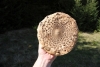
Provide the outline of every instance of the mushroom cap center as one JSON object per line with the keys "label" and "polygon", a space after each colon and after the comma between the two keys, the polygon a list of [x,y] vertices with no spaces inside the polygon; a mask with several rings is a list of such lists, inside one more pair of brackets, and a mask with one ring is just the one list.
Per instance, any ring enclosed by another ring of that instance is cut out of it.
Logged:
{"label": "mushroom cap center", "polygon": [[55,29],[54,34],[55,36],[59,36],[60,34],[60,29]]}

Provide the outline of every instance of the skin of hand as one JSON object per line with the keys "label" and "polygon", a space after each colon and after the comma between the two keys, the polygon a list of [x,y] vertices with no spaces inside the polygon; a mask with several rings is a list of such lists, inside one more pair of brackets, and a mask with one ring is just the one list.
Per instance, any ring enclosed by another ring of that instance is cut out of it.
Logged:
{"label": "skin of hand", "polygon": [[45,57],[45,59],[51,62],[51,61],[55,61],[53,60],[57,57],[46,52],[42,49],[41,45],[39,45],[38,54],[39,52],[39,57]]}
{"label": "skin of hand", "polygon": [[41,44],[39,44],[38,55],[38,57],[34,65],[32,66],[35,67],[50,67],[53,61],[55,60],[56,56],[52,55],[48,53],[43,50]]}

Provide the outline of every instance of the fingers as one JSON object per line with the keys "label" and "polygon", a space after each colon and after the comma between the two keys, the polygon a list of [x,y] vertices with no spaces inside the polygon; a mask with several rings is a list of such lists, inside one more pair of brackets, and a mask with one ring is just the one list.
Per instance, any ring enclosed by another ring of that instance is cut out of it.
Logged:
{"label": "fingers", "polygon": [[57,57],[54,55],[52,55],[48,53],[42,49],[42,45],[40,44],[38,45],[39,49],[38,48],[39,55],[45,55],[45,56],[50,58],[48,59],[55,59]]}

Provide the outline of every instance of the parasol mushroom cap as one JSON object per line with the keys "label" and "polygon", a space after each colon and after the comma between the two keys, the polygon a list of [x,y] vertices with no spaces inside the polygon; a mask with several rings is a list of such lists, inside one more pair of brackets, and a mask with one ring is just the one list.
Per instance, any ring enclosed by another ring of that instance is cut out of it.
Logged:
{"label": "parasol mushroom cap", "polygon": [[45,17],[39,24],[37,30],[37,35],[39,42],[39,43],[46,52],[57,56],[64,55],[70,52],[74,46],[77,40],[78,32],[78,27],[75,20],[70,16],[69,15],[62,12],[58,12],[54,13]]}

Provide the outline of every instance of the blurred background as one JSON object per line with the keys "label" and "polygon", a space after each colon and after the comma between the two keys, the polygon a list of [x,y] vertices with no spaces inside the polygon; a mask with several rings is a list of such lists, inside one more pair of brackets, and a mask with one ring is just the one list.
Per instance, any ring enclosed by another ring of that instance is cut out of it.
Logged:
{"label": "blurred background", "polygon": [[96,30],[100,28],[100,23],[99,23],[100,21],[99,16],[100,14],[99,9],[100,11],[99,3],[100,1],[98,0],[49,0],[51,1],[47,0],[29,0],[31,1],[25,0],[1,0],[0,3],[0,33],[3,33],[7,31],[12,30],[24,28],[31,28],[38,25],[39,22],[47,15],[51,14],[55,12],[60,12],[58,11],[64,12],[70,15],[74,18],[75,18],[78,24],[80,30],[83,31],[92,31]]}
{"label": "blurred background", "polygon": [[36,30],[38,25],[40,21],[44,19],[44,17],[55,12],[64,12],[68,14],[73,17],[76,21],[80,31],[79,33],[79,37],[76,45],[74,49],[68,54],[57,58],[52,65],[52,67],[92,67],[100,67],[100,27],[100,0],[0,0],[0,67],[32,67],[36,59],[38,54],[37,53],[38,45],[37,34]]}

